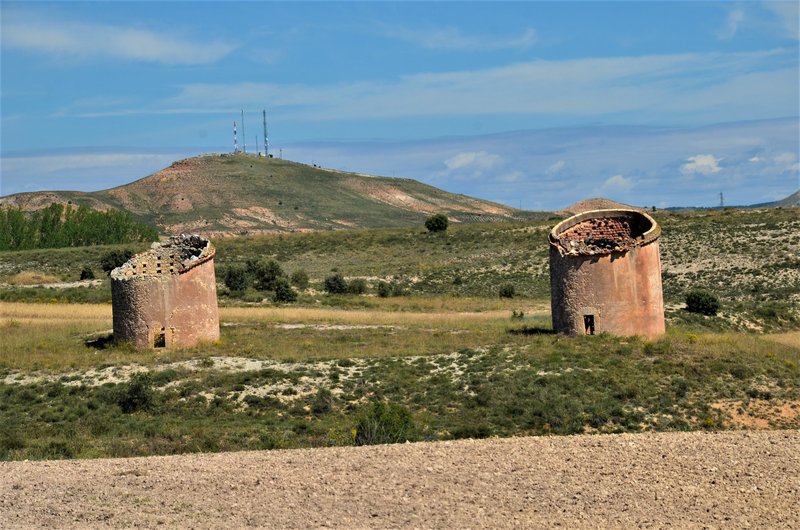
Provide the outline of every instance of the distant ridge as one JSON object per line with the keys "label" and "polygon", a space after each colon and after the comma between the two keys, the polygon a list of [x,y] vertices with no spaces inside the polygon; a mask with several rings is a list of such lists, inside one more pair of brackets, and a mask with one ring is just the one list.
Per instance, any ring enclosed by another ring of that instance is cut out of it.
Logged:
{"label": "distant ridge", "polygon": [[100,210],[114,208],[130,212],[136,220],[154,226],[163,234],[194,233],[217,236],[330,229],[390,227],[421,225],[426,216],[439,212],[446,213],[453,223],[526,220],[549,215],[544,213],[527,212],[496,203],[447,192],[411,179],[380,177],[344,172],[278,159],[242,155],[201,155],[179,161],[154,174],[126,185],[95,192],[55,191],[21,193],[0,198],[0,206],[18,206],[29,211],[43,208],[54,202],[83,205]]}
{"label": "distant ridge", "polygon": [[564,215],[575,215],[585,211],[603,209],[627,209],[642,210],[642,208],[604,198],[589,198],[577,202],[556,213]]}

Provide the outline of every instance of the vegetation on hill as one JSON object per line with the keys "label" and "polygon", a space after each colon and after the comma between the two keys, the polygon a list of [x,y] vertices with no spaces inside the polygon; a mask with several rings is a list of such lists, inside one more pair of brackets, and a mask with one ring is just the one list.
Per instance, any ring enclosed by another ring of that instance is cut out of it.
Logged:
{"label": "vegetation on hill", "polygon": [[153,228],[134,222],[129,213],[116,210],[98,211],[82,206],[75,208],[54,202],[46,208],[29,213],[14,207],[0,208],[0,250],[21,250],[125,243],[158,240],[158,234]]}

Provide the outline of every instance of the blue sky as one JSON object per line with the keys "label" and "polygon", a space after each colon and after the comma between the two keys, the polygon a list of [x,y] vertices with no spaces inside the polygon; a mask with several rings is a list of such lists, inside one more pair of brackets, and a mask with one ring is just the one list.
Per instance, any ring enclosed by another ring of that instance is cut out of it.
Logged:
{"label": "blue sky", "polygon": [[276,3],[158,2],[1,2],[0,194],[47,189],[101,190],[147,175],[184,156],[232,150],[232,123],[244,108],[248,150],[263,144],[260,113],[267,108],[271,150],[291,159],[354,171],[413,178],[453,191],[532,209],[556,209],[588,196],[605,196],[631,203],[663,206],[714,205],[721,190],[732,205],[778,199],[800,188],[800,64],[798,2],[602,2]]}

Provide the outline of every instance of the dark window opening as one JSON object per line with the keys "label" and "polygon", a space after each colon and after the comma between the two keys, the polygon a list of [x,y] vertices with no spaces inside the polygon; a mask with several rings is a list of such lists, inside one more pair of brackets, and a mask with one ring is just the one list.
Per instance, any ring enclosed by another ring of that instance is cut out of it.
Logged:
{"label": "dark window opening", "polygon": [[154,348],[162,348],[166,347],[165,331],[163,327],[160,331],[155,334],[153,344]]}
{"label": "dark window opening", "polygon": [[594,315],[584,315],[584,319],[585,335],[595,335],[595,328]]}

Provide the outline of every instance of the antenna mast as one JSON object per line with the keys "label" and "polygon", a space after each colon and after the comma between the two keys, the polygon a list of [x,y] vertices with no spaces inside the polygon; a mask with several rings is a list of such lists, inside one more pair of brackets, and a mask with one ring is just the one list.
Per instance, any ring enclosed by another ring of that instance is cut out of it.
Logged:
{"label": "antenna mast", "polygon": [[720,208],[724,208],[724,203],[723,192],[721,192],[719,193],[720,201]]}
{"label": "antenna mast", "polygon": [[269,157],[269,137],[267,134],[267,111],[262,109],[261,113],[264,117],[264,156]]}
{"label": "antenna mast", "polygon": [[235,120],[233,123],[233,137],[234,153],[238,153],[239,151],[238,147],[237,132],[237,125]]}
{"label": "antenna mast", "polygon": [[243,147],[243,151],[246,155],[246,140],[245,131],[244,120],[243,109],[241,109],[241,119],[242,123],[241,127],[242,127]]}

